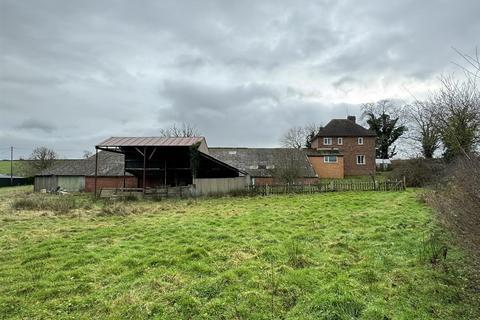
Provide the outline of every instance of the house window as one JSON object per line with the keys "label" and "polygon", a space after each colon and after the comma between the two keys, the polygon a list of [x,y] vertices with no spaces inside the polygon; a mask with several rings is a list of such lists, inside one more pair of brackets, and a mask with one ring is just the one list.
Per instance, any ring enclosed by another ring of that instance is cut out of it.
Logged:
{"label": "house window", "polygon": [[365,156],[363,155],[357,155],[356,157],[357,161],[357,165],[365,165]]}
{"label": "house window", "polygon": [[359,145],[363,145],[364,143],[364,138],[362,137],[358,137],[357,141]]}
{"label": "house window", "polygon": [[343,139],[344,138],[340,137],[338,138],[337,139],[337,144],[339,145],[343,145]]}
{"label": "house window", "polygon": [[326,145],[332,145],[332,138],[324,138],[323,140],[323,144]]}
{"label": "house window", "polygon": [[324,163],[337,163],[337,156],[333,156],[332,155],[328,156],[324,156]]}

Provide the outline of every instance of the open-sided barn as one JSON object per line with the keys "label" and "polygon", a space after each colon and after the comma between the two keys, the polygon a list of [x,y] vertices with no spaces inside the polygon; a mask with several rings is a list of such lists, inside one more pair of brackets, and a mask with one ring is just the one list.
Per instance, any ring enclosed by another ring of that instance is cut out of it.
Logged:
{"label": "open-sided barn", "polygon": [[[217,192],[226,192],[236,189],[244,188],[249,182],[249,177],[246,172],[219,160],[209,155],[209,150],[204,137],[114,137],[110,137],[96,146],[97,151],[117,153],[124,155],[124,170],[137,178],[137,187],[144,191],[148,188],[156,188],[164,186],[180,186],[195,185],[197,193],[202,194]],[[101,164],[101,159],[97,158],[96,164]],[[94,190],[99,189],[97,184]]]}

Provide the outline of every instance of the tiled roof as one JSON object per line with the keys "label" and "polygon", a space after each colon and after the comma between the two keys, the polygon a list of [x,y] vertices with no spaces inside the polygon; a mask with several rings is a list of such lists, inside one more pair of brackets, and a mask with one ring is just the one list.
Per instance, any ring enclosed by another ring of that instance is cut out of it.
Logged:
{"label": "tiled roof", "polygon": [[[95,172],[95,155],[87,159],[57,160],[56,160],[54,166],[45,170],[36,175],[42,176],[49,175],[60,175],[83,176],[94,176]],[[98,154],[98,176],[123,176],[124,164],[124,155],[122,154],[112,152],[100,151]],[[126,172],[127,177],[131,175]]]}
{"label": "tiled roof", "polygon": [[348,137],[355,136],[359,137],[366,136],[376,136],[376,133],[361,126],[350,120],[346,119],[333,119],[323,128],[320,131],[317,135],[317,137]]}
{"label": "tiled roof", "polygon": [[210,147],[209,150],[211,156],[236,168],[245,171],[253,177],[272,177],[272,171],[279,162],[286,157],[286,154],[292,155],[291,159],[296,162],[301,171],[302,177],[316,177],[316,174],[307,157],[307,151],[299,149],[273,148],[214,148]]}

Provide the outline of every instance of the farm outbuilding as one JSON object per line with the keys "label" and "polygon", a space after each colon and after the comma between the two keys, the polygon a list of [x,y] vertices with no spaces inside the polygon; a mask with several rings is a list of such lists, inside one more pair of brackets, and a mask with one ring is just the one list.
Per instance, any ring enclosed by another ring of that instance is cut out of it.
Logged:
{"label": "farm outbuilding", "polygon": [[[218,159],[211,156],[204,137],[110,137],[96,146],[97,155],[103,152],[110,152],[124,155],[124,171],[137,178],[137,188],[144,192],[148,189],[155,189],[169,187],[188,186],[198,184],[198,188],[195,188],[195,192],[200,195],[213,193],[224,192],[245,188],[250,182],[248,173]],[[98,158],[96,163],[99,169],[102,165],[102,159]],[[98,175],[94,190],[100,189]]]}
{"label": "farm outbuilding", "polygon": [[230,165],[238,168],[248,173],[251,178],[251,184],[256,185],[270,185],[283,182],[278,180],[278,176],[282,176],[282,171],[291,170],[295,170],[296,179],[295,183],[302,184],[308,184],[318,182],[318,176],[309,160],[308,150],[304,149],[276,148],[238,148],[227,147],[223,148],[209,148],[210,155]]}
{"label": "farm outbuilding", "polygon": [[[34,190],[39,191],[43,189],[49,190],[53,190],[59,187],[63,190],[71,192],[93,192],[94,188],[95,164],[95,158],[91,157],[87,159],[63,160],[57,160],[52,167],[43,171],[35,176]],[[135,187],[137,184],[136,178],[130,174],[126,173],[124,177],[124,157],[120,154],[104,152],[99,152],[98,157],[102,160],[101,164],[97,169],[97,185],[101,187],[121,187],[126,186]]]}

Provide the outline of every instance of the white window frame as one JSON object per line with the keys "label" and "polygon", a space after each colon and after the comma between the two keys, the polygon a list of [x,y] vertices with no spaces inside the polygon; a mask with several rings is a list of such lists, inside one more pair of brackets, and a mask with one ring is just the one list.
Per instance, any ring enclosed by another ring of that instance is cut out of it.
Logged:
{"label": "white window frame", "polygon": [[338,137],[337,140],[337,144],[339,145],[343,145],[343,137]]}
{"label": "white window frame", "polygon": [[[356,164],[359,165],[364,165],[366,164],[366,160],[365,155],[356,155]],[[363,162],[359,162],[359,157],[363,157]]]}
{"label": "white window frame", "polygon": [[[335,155],[327,155],[329,156],[324,156],[324,163],[332,164],[333,163],[338,163],[338,157]],[[334,157],[335,159],[335,161],[327,161],[327,158],[330,159],[330,157]]]}
{"label": "white window frame", "polygon": [[364,143],[364,138],[362,137],[358,137],[357,140],[358,145],[363,145]]}
{"label": "white window frame", "polygon": [[326,145],[332,145],[333,141],[334,140],[330,137],[324,137],[323,140],[323,144]]}

